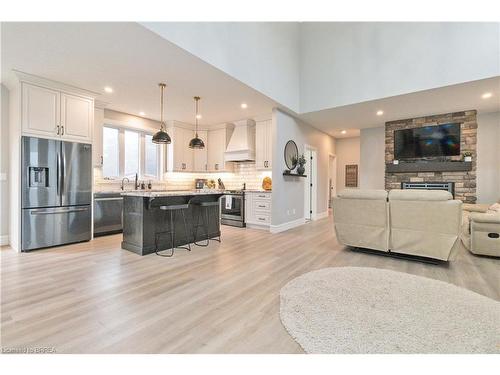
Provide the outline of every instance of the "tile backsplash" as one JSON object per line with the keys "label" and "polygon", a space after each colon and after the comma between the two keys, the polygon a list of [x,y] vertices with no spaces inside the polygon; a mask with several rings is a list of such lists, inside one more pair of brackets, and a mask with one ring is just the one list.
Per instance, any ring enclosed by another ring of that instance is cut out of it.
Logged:
{"label": "tile backsplash", "polygon": [[[235,164],[233,172],[209,173],[190,173],[170,172],[164,173],[164,180],[153,183],[153,189],[178,190],[187,190],[194,189],[195,185],[195,178],[213,179],[217,182],[218,177],[222,180],[227,189],[241,189],[245,182],[247,189],[262,189],[262,179],[267,176],[271,178],[271,171],[258,171],[254,162],[241,162]],[[121,180],[104,180],[102,177],[102,168],[94,168],[94,190],[99,191],[120,190]],[[125,186],[129,189],[133,189],[133,181]]]}

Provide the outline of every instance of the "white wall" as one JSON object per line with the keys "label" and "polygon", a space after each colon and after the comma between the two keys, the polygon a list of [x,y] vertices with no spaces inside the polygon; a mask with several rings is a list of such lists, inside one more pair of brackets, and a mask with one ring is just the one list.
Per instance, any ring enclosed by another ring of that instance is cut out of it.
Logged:
{"label": "white wall", "polygon": [[360,188],[367,189],[385,189],[385,127],[379,127],[377,128],[361,129],[360,134]]}
{"label": "white wall", "polygon": [[3,84],[0,85],[1,91],[0,97],[1,101],[1,112],[0,135],[0,245],[4,245],[8,244],[9,226],[9,188],[8,184],[9,170],[9,93],[7,88]]}
{"label": "white wall", "polygon": [[295,112],[299,112],[299,24],[283,22],[192,22],[146,22],[141,24],[150,30],[235,78],[282,104]]}
{"label": "white wall", "polygon": [[359,186],[359,180],[361,171],[360,164],[360,137],[354,137],[350,138],[340,138],[335,140],[335,147],[337,163],[337,192],[340,192],[345,189],[345,165],[358,164],[358,188]]}
{"label": "white wall", "polygon": [[286,167],[283,155],[284,148],[288,140],[294,140],[298,147],[299,154],[303,153],[305,144],[315,147],[317,151],[317,200],[316,211],[318,215],[326,212],[328,208],[328,167],[330,154],[335,154],[335,142],[334,138],[322,132],[279,110],[275,109],[272,116],[273,136],[273,166],[272,177],[273,181],[272,202],[272,228],[292,222],[299,222],[304,219],[304,200],[305,190],[304,185],[307,179],[298,177],[286,177],[282,174]]}
{"label": "white wall", "polygon": [[477,137],[477,191],[478,203],[493,203],[500,199],[500,112],[494,112],[496,113],[478,114],[477,119],[478,126]]}
{"label": "white wall", "polygon": [[344,23],[340,22],[320,23],[301,23],[300,34],[301,77],[300,82],[300,108],[302,113],[448,85],[500,75],[500,23]]}

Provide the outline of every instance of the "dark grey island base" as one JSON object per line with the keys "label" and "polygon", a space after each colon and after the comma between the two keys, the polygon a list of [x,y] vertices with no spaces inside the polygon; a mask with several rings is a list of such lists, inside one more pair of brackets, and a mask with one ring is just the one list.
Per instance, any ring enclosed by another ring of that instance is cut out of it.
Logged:
{"label": "dark grey island base", "polygon": [[[193,203],[197,201],[216,201],[223,195],[223,191],[209,191],[140,192],[123,192],[123,233],[122,248],[142,255],[146,255],[155,252],[155,233],[170,229],[170,213],[159,208],[163,205],[183,204],[189,202]],[[175,246],[180,246],[195,242],[203,242],[207,238],[203,227],[198,228],[196,239],[194,239],[194,225],[198,219],[200,207],[194,204],[190,204],[189,208],[185,211],[188,233],[186,232],[180,211],[176,213],[174,220],[175,234]],[[220,237],[220,229],[219,210],[213,206],[210,210],[210,217],[209,238]],[[170,235],[161,235],[158,239],[160,250],[164,250],[172,247]]]}

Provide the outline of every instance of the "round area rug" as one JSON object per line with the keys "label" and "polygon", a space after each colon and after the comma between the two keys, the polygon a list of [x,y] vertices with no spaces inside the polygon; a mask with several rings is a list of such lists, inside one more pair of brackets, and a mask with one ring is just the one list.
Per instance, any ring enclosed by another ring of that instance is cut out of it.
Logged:
{"label": "round area rug", "polygon": [[280,294],[280,313],[282,324],[307,353],[500,353],[500,303],[471,291],[440,281],[384,269],[353,267],[339,267],[318,270],[297,277],[282,288]]}

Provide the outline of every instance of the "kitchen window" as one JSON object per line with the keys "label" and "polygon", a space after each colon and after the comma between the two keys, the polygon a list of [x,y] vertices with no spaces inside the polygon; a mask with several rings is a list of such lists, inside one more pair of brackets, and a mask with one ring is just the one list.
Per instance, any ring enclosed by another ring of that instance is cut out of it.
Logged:
{"label": "kitchen window", "polygon": [[103,126],[103,177],[112,178],[134,177],[136,173],[143,179],[159,179],[160,161],[160,147],[152,142],[152,134],[120,127],[110,126]]}
{"label": "kitchen window", "polygon": [[118,129],[114,128],[104,127],[103,130],[103,172],[103,176],[112,178],[120,176],[119,167],[119,133]]}

